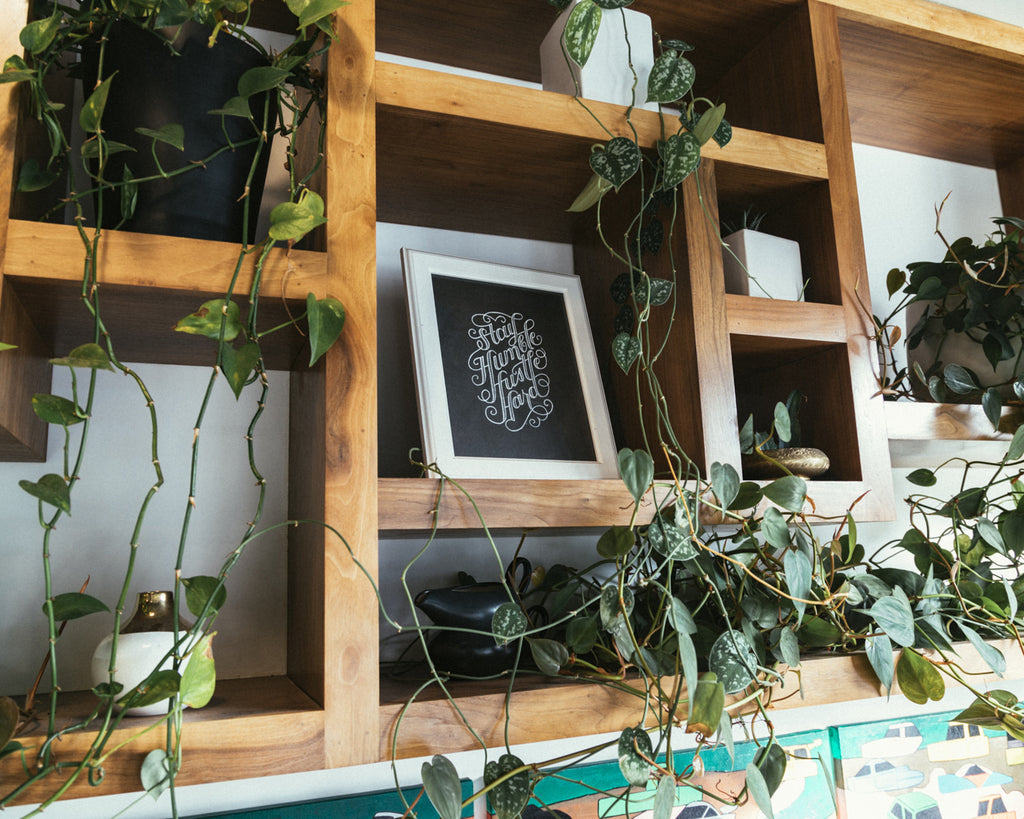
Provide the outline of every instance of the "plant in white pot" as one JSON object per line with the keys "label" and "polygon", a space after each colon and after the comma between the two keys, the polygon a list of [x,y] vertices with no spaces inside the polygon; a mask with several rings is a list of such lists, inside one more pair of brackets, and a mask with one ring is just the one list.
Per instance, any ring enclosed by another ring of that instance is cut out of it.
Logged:
{"label": "plant in white pot", "polygon": [[799,244],[793,240],[769,234],[759,230],[766,213],[746,208],[736,221],[722,220],[723,262],[726,293],[787,300],[803,300],[805,284],[802,272]]}

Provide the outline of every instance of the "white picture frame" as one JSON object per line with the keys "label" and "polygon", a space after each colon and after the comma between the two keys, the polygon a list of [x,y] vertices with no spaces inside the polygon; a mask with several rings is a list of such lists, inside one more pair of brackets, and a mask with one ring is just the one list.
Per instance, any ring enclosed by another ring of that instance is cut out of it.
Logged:
{"label": "white picture frame", "polygon": [[618,475],[615,443],[580,281],[576,275],[540,271],[402,248],[402,262],[407,294],[424,461],[452,478],[573,479],[608,479]]}

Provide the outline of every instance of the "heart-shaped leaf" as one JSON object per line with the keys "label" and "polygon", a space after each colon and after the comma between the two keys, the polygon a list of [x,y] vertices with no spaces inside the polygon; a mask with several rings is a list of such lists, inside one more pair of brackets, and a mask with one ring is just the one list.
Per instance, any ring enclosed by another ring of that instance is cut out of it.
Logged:
{"label": "heart-shaped leaf", "polygon": [[602,16],[602,10],[591,0],[582,0],[571,11],[566,23],[562,39],[567,54],[579,66],[585,66],[591,54],[600,27]]}
{"label": "heart-shaped leaf", "polygon": [[787,758],[785,752],[774,740],[767,745],[760,748],[755,753],[753,761],[762,775],[769,794],[773,796],[784,778],[785,774]]}
{"label": "heart-shaped leaf", "polygon": [[50,363],[54,365],[90,369],[101,369],[110,371],[114,370],[107,352],[97,344],[91,342],[76,347],[63,357],[50,359]]}
{"label": "heart-shaped leaf", "polygon": [[600,599],[599,610],[602,623],[605,629],[610,630],[620,623],[632,613],[635,603],[633,591],[627,586],[623,586],[620,602],[619,588],[614,582],[603,587]]}
{"label": "heart-shaped leaf", "polygon": [[240,398],[241,393],[259,360],[260,354],[259,345],[250,342],[237,349],[226,343],[221,345],[220,366],[236,399]]}
{"label": "heart-shaped leaf", "polygon": [[17,192],[34,192],[44,189],[57,180],[58,175],[48,168],[43,168],[35,158],[26,160],[20,169],[17,186]]}
{"label": "heart-shaped leaf", "polygon": [[658,143],[658,149],[664,168],[664,174],[662,183],[665,188],[673,188],[687,178],[699,165],[701,157],[700,144],[695,136],[687,131],[682,133],[670,135],[667,139]]}
{"label": "heart-shaped leaf", "polygon": [[982,404],[984,413],[991,424],[994,430],[998,429],[1001,418],[1002,408],[1002,398],[998,390],[993,387],[989,387],[984,393],[982,397]]}
{"label": "heart-shaped leaf", "polygon": [[170,669],[154,671],[141,683],[124,695],[119,702],[129,707],[142,707],[166,700],[178,693],[181,679],[178,673]]}
{"label": "heart-shaped leaf", "polygon": [[789,526],[783,514],[776,507],[767,507],[761,520],[761,530],[768,544],[777,549],[787,549],[791,544],[791,540]]}
{"label": "heart-shaped leaf", "polygon": [[787,511],[798,512],[802,509],[806,496],[806,483],[803,479],[793,475],[789,475],[772,482],[762,488],[762,495]]}
{"label": "heart-shaped leaf", "polygon": [[335,11],[350,4],[349,0],[311,0],[303,5],[302,12],[297,14],[298,18],[298,30],[313,24],[330,35],[332,34],[331,23],[331,17]]}
{"label": "heart-shaped leaf", "polygon": [[771,793],[766,783],[763,775],[755,763],[751,762],[747,765],[745,775],[746,787],[760,811],[767,819],[774,819],[774,815],[771,800]]}
{"label": "heart-shaped leaf", "polygon": [[528,627],[528,621],[520,606],[510,601],[500,605],[496,610],[493,616],[491,626],[495,642],[499,646],[503,646],[520,637],[525,633]]}
{"label": "heart-shaped leaf", "polygon": [[82,422],[86,417],[84,411],[72,401],[63,397],[50,394],[35,394],[32,399],[33,410],[38,417],[46,422],[66,427]]}
{"label": "heart-shaped leaf", "polygon": [[51,473],[42,476],[37,483],[25,480],[19,481],[19,486],[30,495],[60,510],[69,515],[71,514],[70,491],[67,483],[61,475]]}
{"label": "heart-shaped leaf", "polygon": [[741,632],[731,629],[719,635],[713,644],[708,656],[708,666],[714,672],[721,683],[726,694],[733,694],[743,690],[754,680],[758,666],[757,655],[745,636]]}
{"label": "heart-shaped leaf", "polygon": [[887,692],[891,689],[895,671],[892,642],[884,633],[865,638],[865,648],[868,659],[878,679]]}
{"label": "heart-shaped leaf", "polygon": [[[56,595],[52,600],[54,620],[58,622],[76,619],[98,612],[109,612],[109,607],[99,599],[87,594],[70,592]],[[45,603],[42,608],[45,615],[46,611]]]}
{"label": "heart-shaped leaf", "polygon": [[802,619],[807,605],[804,601],[809,598],[810,592],[812,569],[811,564],[805,553],[799,550],[788,549],[784,554],[783,563],[787,586],[790,596],[794,598],[793,603],[799,623]]}
{"label": "heart-shaped leaf", "polygon": [[973,629],[958,620],[957,625],[971,644],[993,672],[1000,676],[1006,671],[1007,665],[1006,659],[1000,650],[987,642]]}
{"label": "heart-shaped leaf", "polygon": [[690,537],[690,532],[672,522],[667,520],[660,514],[654,517],[648,529],[648,540],[655,551],[665,557],[675,560],[690,560],[696,557],[698,552]]}
{"label": "heart-shaped leaf", "polygon": [[679,52],[672,50],[665,50],[656,59],[649,76],[648,85],[647,102],[653,102],[667,104],[675,102],[685,95],[692,88],[696,74],[694,66]]}
{"label": "heart-shaped leaf", "polygon": [[551,639],[543,638],[532,638],[528,640],[532,659],[542,673],[549,676],[558,676],[560,669],[569,661],[569,652],[563,644]]}
{"label": "heart-shaped leaf", "polygon": [[929,662],[912,648],[905,648],[902,652],[896,668],[896,677],[902,693],[911,701],[922,705],[931,700],[940,701],[945,693],[945,684],[941,673]]}
{"label": "heart-shaped leaf", "polygon": [[972,374],[964,367],[958,364],[950,364],[943,370],[943,380],[947,388],[958,394],[965,394],[980,390],[980,387]]}
{"label": "heart-shaped leaf", "polygon": [[171,762],[165,749],[159,748],[151,751],[145,757],[141,770],[141,781],[144,789],[152,798],[157,799],[169,788],[171,780]]}
{"label": "heart-shaped leaf", "polygon": [[340,301],[332,297],[317,300],[313,293],[308,293],[307,298],[307,320],[309,328],[311,352],[309,365],[311,366],[332,346],[339,336],[344,326],[346,315],[345,310]]}
{"label": "heart-shaped leaf", "polygon": [[19,41],[26,51],[33,55],[37,55],[46,49],[53,41],[60,27],[62,13],[59,6],[55,6],[53,13],[50,17],[34,21],[24,26],[19,33]]}
{"label": "heart-shaped leaf", "polygon": [[461,811],[461,787],[458,773],[454,765],[444,756],[434,755],[431,760],[423,763],[421,767],[421,776],[427,796],[434,808],[442,819],[459,819]]}
{"label": "heart-shaped leaf", "polygon": [[614,559],[628,554],[635,544],[635,536],[632,528],[627,526],[613,526],[604,532],[598,540],[597,549],[599,555],[607,559]]}
{"label": "heart-shaped leaf", "polygon": [[639,170],[641,162],[641,154],[637,143],[627,137],[614,137],[603,146],[599,145],[592,150],[590,158],[590,165],[593,171],[608,182],[617,190]]}
{"label": "heart-shaped leaf", "polygon": [[569,623],[566,630],[566,643],[576,654],[584,654],[592,650],[599,636],[598,622],[596,617],[580,615],[573,618]]}
{"label": "heart-shaped leaf", "polygon": [[619,474],[635,502],[639,502],[652,484],[654,475],[654,463],[650,454],[644,450],[624,448],[618,451],[617,460]]}
{"label": "heart-shaped leaf", "polygon": [[641,353],[641,343],[639,339],[624,332],[619,332],[612,341],[612,353],[617,364],[624,373],[628,373],[633,364]]}
{"label": "heart-shaped leaf", "polygon": [[919,486],[926,487],[934,486],[937,481],[937,479],[933,471],[925,468],[921,468],[911,472],[906,476],[906,480],[911,483]]}
{"label": "heart-shaped leaf", "polygon": [[725,509],[729,509],[739,493],[740,479],[733,465],[714,462],[709,471],[713,491],[719,505]]}
{"label": "heart-shaped leaf", "polygon": [[275,66],[259,66],[245,71],[238,81],[237,88],[239,97],[247,97],[273,89],[283,84],[284,80],[290,75],[288,70]]}
{"label": "heart-shaped leaf", "polygon": [[184,141],[185,133],[182,125],[174,123],[170,123],[165,125],[158,129],[152,129],[141,127],[135,128],[136,132],[143,136],[151,138],[155,141],[170,145],[180,151],[184,151]]}
{"label": "heart-shaped leaf", "polygon": [[644,281],[636,287],[634,291],[637,302],[642,305],[648,303],[654,306],[664,305],[670,298],[673,288],[672,282],[663,279],[644,277]]}
{"label": "heart-shaped leaf", "polygon": [[649,761],[653,756],[653,748],[649,735],[640,727],[626,727],[621,733],[618,742],[618,761],[620,769],[623,775],[630,784],[639,787],[645,786],[650,776],[651,766]]}
{"label": "heart-shaped leaf", "polygon": [[712,139],[723,121],[726,108],[725,104],[721,103],[703,112],[692,131],[699,144],[703,145]]}
{"label": "heart-shaped leaf", "polygon": [[213,615],[222,608],[226,601],[227,590],[217,577],[209,576],[195,576],[187,578],[182,578],[182,584],[185,588],[186,594],[186,604],[190,612],[197,617],[203,616],[208,601],[212,600],[207,616]]}
{"label": "heart-shaped leaf", "polygon": [[915,639],[914,616],[908,600],[898,587],[893,590],[893,595],[881,598],[875,602],[867,612],[883,631],[897,644],[904,647],[913,645]]}
{"label": "heart-shaped leaf", "polygon": [[216,340],[221,338],[221,329],[223,324],[223,340],[229,342],[235,339],[242,331],[239,306],[234,302],[221,299],[215,299],[203,303],[197,311],[179,320],[174,329],[179,332],[203,336]]}
{"label": "heart-shaped leaf", "polygon": [[252,111],[248,97],[235,96],[230,98],[222,107],[216,109],[212,109],[207,112],[212,115],[231,116],[247,119],[252,118]]}
{"label": "heart-shaped leaf", "polygon": [[215,664],[212,652],[212,641],[215,631],[203,636],[190,652],[181,678],[179,694],[182,704],[191,708],[202,708],[211,700],[214,693],[216,682]]}
{"label": "heart-shaped leaf", "polygon": [[318,194],[305,189],[297,202],[283,202],[274,207],[270,215],[270,227],[268,231],[270,237],[279,241],[297,241],[319,225],[326,223],[324,216],[324,202]]}
{"label": "heart-shaped leaf", "polygon": [[84,102],[79,115],[79,123],[82,130],[87,136],[100,130],[102,118],[109,94],[110,87],[115,75],[112,74],[98,85]]}
{"label": "heart-shaped leaf", "polygon": [[529,774],[521,760],[513,754],[504,754],[496,761],[490,761],[485,765],[484,774],[485,785],[489,786],[503,779],[489,791],[489,800],[497,819],[517,819],[530,799],[531,785]]}
{"label": "heart-shaped leaf", "polygon": [[0,83],[10,83],[26,81],[32,79],[36,76],[35,72],[30,69],[24,59],[19,56],[15,55],[10,57],[4,62],[2,72],[0,72]]}

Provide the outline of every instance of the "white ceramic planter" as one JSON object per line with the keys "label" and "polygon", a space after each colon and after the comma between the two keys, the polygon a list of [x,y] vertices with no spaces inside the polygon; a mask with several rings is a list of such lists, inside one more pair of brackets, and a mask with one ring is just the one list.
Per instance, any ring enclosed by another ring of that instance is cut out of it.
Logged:
{"label": "white ceramic planter", "polygon": [[[560,41],[574,1],[558,18],[541,44],[540,55],[543,89],[559,93],[575,94],[577,81],[579,85],[579,95],[583,98],[629,106],[632,100],[634,78],[628,67],[631,60],[637,76],[635,107],[658,110],[658,103],[645,103],[649,74],[654,63],[653,30],[649,15],[631,9],[603,10],[602,22],[590,57],[585,66],[579,67],[564,55]],[[625,32],[623,26],[623,13],[625,17]]]}
{"label": "white ceramic planter", "polygon": [[[938,319],[933,319],[937,326],[935,332],[926,332],[916,348],[907,350],[907,361],[910,368],[917,362],[926,372],[939,356],[944,365],[958,364],[971,370],[977,375],[980,386],[986,387],[1008,381],[1015,376],[1016,357],[1001,361],[994,370],[984,354],[982,346],[962,333],[949,333],[942,342],[941,328],[938,324]],[[929,302],[912,302],[906,309],[906,337],[909,338],[909,331],[915,327]],[[932,400],[926,388],[916,377],[911,377],[912,389],[919,400],[928,401]],[[1000,393],[1007,398],[1014,396],[1011,386],[1000,387]],[[949,400],[956,402],[956,395],[951,395]]]}
{"label": "white ceramic planter", "polygon": [[723,238],[729,249],[723,248],[723,260],[726,293],[789,300],[803,300],[803,280],[799,245],[795,241],[744,228]]}

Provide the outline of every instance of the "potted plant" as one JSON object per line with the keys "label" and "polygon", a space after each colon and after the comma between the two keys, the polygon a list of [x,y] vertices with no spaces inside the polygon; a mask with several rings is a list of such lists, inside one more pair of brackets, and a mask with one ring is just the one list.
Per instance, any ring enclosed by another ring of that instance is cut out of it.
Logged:
{"label": "potted plant", "polygon": [[[261,343],[267,334],[302,324],[309,340],[311,364],[321,357],[341,333],[345,311],[336,298],[311,295],[284,327],[266,327],[260,320],[260,284],[263,267],[276,245],[287,249],[325,221],[323,199],[308,187],[317,162],[300,169],[296,138],[304,122],[323,138],[325,97],[318,61],[329,46],[333,14],[344,2],[289,2],[296,24],[293,42],[274,54],[263,50],[260,65],[246,68],[208,117],[227,142],[200,156],[187,154],[195,130],[176,122],[143,121],[123,132],[143,139],[135,149],[113,136],[107,120],[123,70],[110,69],[110,33],[119,27],[172,53],[180,44],[174,33],[156,35],[155,30],[205,27],[205,42],[215,49],[234,36],[256,45],[247,27],[249,7],[247,2],[168,2],[116,4],[95,0],[74,6],[50,4],[20,31],[25,54],[8,57],[0,81],[22,83],[32,112],[47,134],[48,157],[27,159],[19,168],[19,191],[34,191],[60,182],[59,203],[69,209],[83,244],[82,308],[93,321],[89,338],[51,363],[72,369],[71,395],[35,395],[31,401],[38,417],[64,431],[64,471],[19,482],[38,507],[43,542],[44,614],[48,623],[50,687],[45,717],[34,711],[34,685],[22,710],[9,698],[0,699],[0,752],[6,772],[0,807],[32,788],[52,786],[40,800],[45,808],[77,781],[102,782],[104,763],[117,748],[106,747],[130,710],[159,705],[162,715],[137,726],[136,737],[165,724],[167,743],[147,756],[140,773],[142,787],[154,796],[171,789],[181,765],[182,708],[204,706],[212,696],[216,677],[211,646],[213,622],[226,601],[226,581],[248,545],[259,536],[265,486],[249,437],[249,463],[259,494],[250,521],[216,576],[187,576],[182,572],[197,481],[194,469],[176,557],[167,568],[172,605],[166,606],[170,638],[141,682],[125,685],[118,679],[117,648],[131,594],[138,536],[153,496],[164,482],[158,455],[158,411],[141,376],[118,357],[118,339],[109,332],[104,308],[103,239],[110,231],[140,217],[156,201],[143,193],[149,184],[175,186],[231,150],[251,145],[241,187],[232,180],[231,200],[242,199],[233,239],[239,243],[237,258],[215,285],[224,295],[197,306],[172,329],[210,339],[211,378],[202,394],[191,458],[197,464],[199,433],[211,394],[222,379],[238,398],[249,384],[259,396],[250,424],[255,431],[269,387]],[[50,547],[57,521],[70,513],[75,486],[79,484],[100,371],[115,370],[129,376],[147,405],[151,421],[153,482],[138,508],[131,552],[117,571],[120,591],[117,601],[103,601],[81,590],[71,592],[54,586]],[[112,611],[106,675],[93,689],[95,698],[89,718],[69,727],[57,721],[59,644],[64,622]],[[288,199],[273,207],[266,236],[251,244],[252,211],[244,204],[274,132],[288,141]],[[83,136],[80,148],[70,133],[61,102],[50,97],[48,80],[75,65],[84,52],[94,71],[76,119]],[[78,760],[56,759],[53,741],[70,732],[85,732],[91,738],[88,750]],[[113,157],[148,152],[154,163],[145,172],[130,160],[115,171]],[[18,737],[37,718],[45,725],[45,735],[24,745]],[[243,261],[254,259],[252,286],[236,293]],[[184,602],[196,621],[189,626],[177,611]],[[131,108],[143,108],[129,92]],[[203,85],[213,78],[193,79]],[[7,778],[17,768],[20,778]]]}
{"label": "potted plant", "polygon": [[[994,232],[979,243],[966,236],[949,243],[941,232],[937,217],[936,232],[947,249],[941,260],[909,263],[906,270],[892,269],[886,280],[890,298],[902,291],[902,297],[886,318],[875,320],[881,358],[881,386],[891,397],[911,397],[921,400],[982,403],[989,421],[998,426],[1003,400],[1023,397],[1021,338],[1024,333],[1024,303],[1018,291],[1024,279],[1023,220],[1013,217],[993,218]],[[900,341],[905,339],[908,367],[899,367],[894,351]],[[904,313],[907,327],[905,337],[894,320]]]}
{"label": "potted plant", "polygon": [[721,228],[723,251],[723,265],[727,293],[750,296],[792,300],[802,300],[806,284],[803,278],[799,244],[793,240],[769,234],[759,229],[767,213],[747,207],[737,220],[722,219]]}

